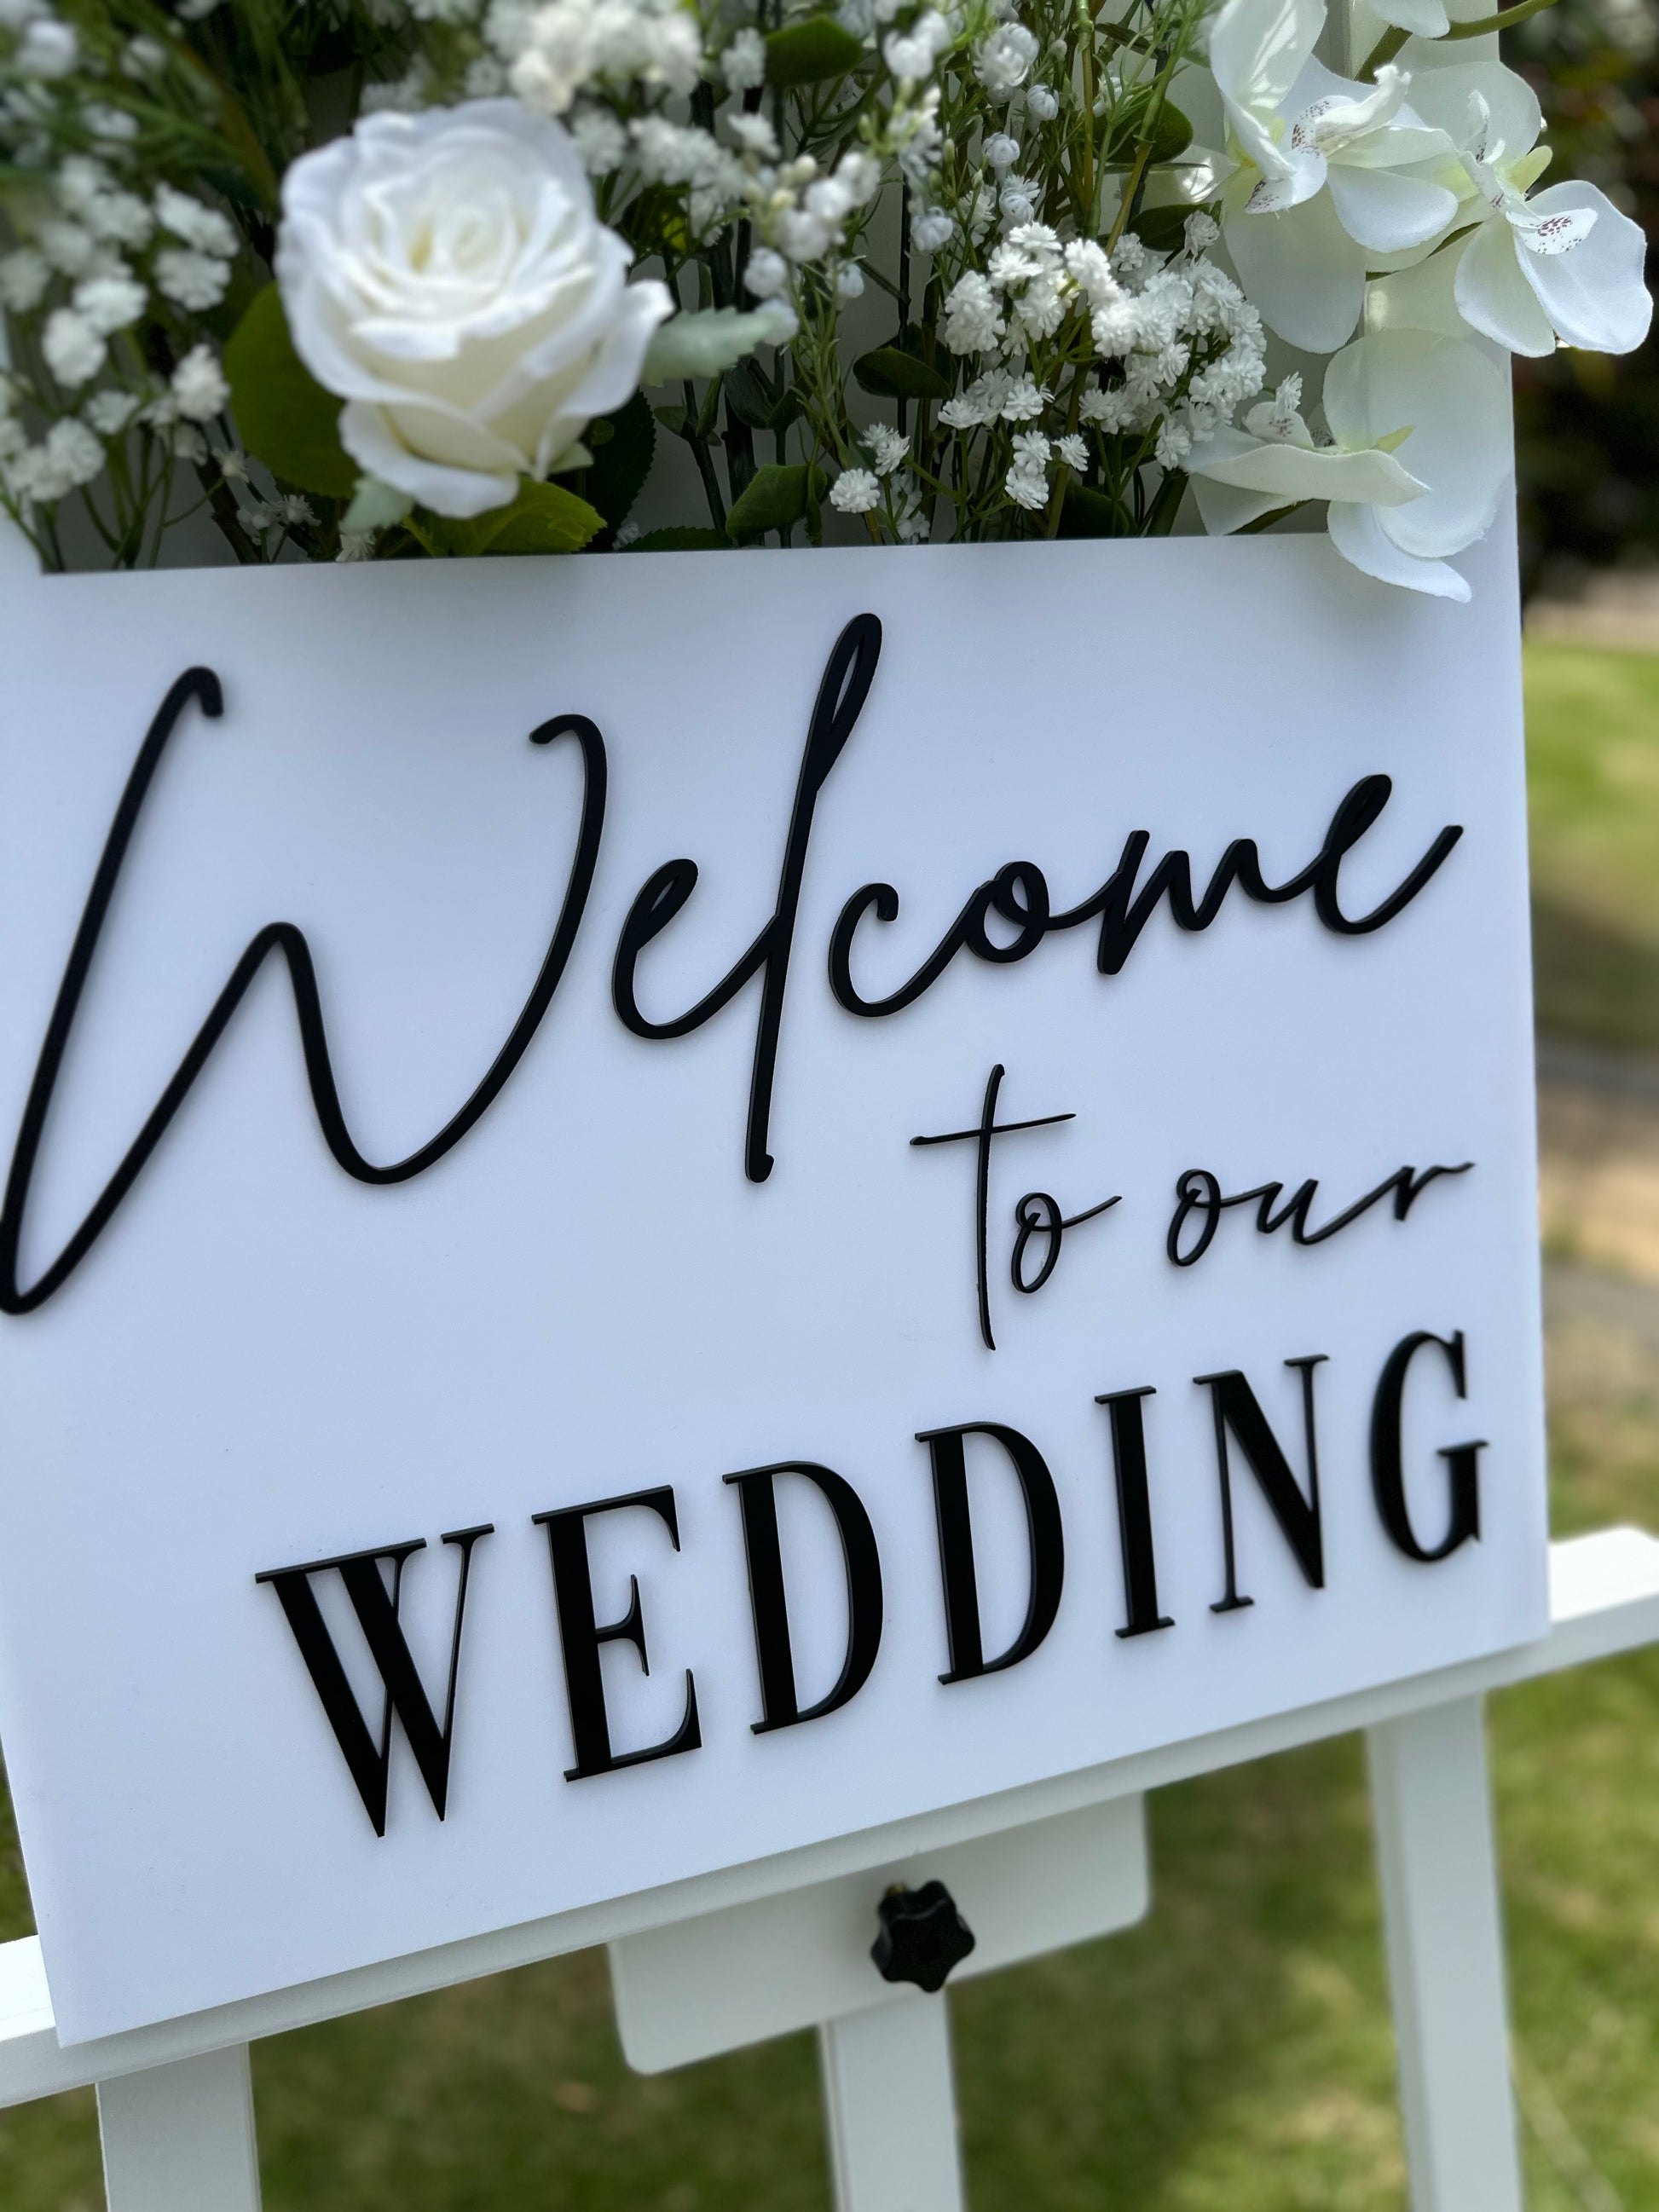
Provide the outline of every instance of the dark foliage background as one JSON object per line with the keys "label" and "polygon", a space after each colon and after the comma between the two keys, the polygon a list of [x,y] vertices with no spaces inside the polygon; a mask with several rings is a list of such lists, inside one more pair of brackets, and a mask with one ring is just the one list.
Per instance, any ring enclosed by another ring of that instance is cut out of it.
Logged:
{"label": "dark foliage background", "polygon": [[[1527,588],[1570,588],[1584,568],[1620,562],[1659,563],[1659,337],[1651,337],[1639,351],[1621,360],[1564,349],[1547,360],[1516,362],[1523,576]],[[1546,183],[1567,175],[1588,178],[1643,225],[1651,245],[1659,231],[1659,9],[1650,0],[1560,0],[1510,33],[1507,57],[1539,91],[1557,159]]]}

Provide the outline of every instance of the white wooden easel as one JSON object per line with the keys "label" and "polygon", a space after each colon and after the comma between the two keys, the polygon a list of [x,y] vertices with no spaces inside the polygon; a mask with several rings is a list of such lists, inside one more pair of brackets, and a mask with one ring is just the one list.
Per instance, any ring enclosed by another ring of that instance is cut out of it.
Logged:
{"label": "white wooden easel", "polygon": [[1659,1539],[1618,1528],[1552,1547],[1552,1628],[1538,1644],[626,1901],[538,1922],[88,2045],[59,2045],[36,1939],[0,1946],[0,2106],[97,2085],[110,2212],[258,2212],[259,2186],[247,2047],[250,2040],[609,1940],[623,2046],[636,2066],[653,2071],[810,2024],[819,2028],[830,2151],[839,2212],[960,2212],[963,2201],[945,2000],[889,1987],[867,1960],[877,1901],[891,1881],[945,1880],[979,1940],[963,1972],[982,1972],[1130,1923],[1146,1910],[1149,1890],[1141,1799],[1150,1788],[1361,1728],[1367,1735],[1413,2212],[1520,2212],[1522,2198],[1508,2063],[1503,1939],[1483,1734],[1487,1692],[1659,1640]]}

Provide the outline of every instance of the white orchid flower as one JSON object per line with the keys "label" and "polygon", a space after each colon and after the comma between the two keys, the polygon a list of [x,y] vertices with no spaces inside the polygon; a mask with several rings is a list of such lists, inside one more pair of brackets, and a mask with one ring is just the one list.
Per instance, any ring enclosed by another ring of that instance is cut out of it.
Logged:
{"label": "white orchid flower", "polygon": [[1486,534],[1508,480],[1511,459],[1504,374],[1472,342],[1417,330],[1394,329],[1358,339],[1334,357],[1327,368],[1322,403],[1333,443],[1317,446],[1297,410],[1300,386],[1250,410],[1243,432],[1228,429],[1194,449],[1187,464],[1206,529],[1224,535],[1288,504],[1325,499],[1331,543],[1351,564],[1382,580],[1449,599],[1468,600],[1470,586],[1448,560]]}
{"label": "white orchid flower", "polygon": [[1456,247],[1453,297],[1467,325],[1515,353],[1536,357],[1552,353],[1559,343],[1613,354],[1630,352],[1644,341],[1651,321],[1652,303],[1644,283],[1645,240],[1643,231],[1591,184],[1572,180],[1528,197],[1550,159],[1549,149],[1536,146],[1542,117],[1530,86],[1499,63],[1427,68],[1418,77],[1413,93],[1424,112],[1437,119],[1458,147],[1467,214],[1480,223],[1471,237]]}
{"label": "white orchid flower", "polygon": [[1437,173],[1453,149],[1446,133],[1425,123],[1405,102],[1411,79],[1390,64],[1371,87],[1336,76],[1311,57],[1324,17],[1323,0],[1225,0],[1212,29],[1209,59],[1229,125],[1229,153],[1237,166],[1221,193],[1227,245],[1245,290],[1271,328],[1288,342],[1308,351],[1331,352],[1351,336],[1360,315],[1367,265],[1378,257],[1411,250],[1441,234],[1456,216],[1458,197]]}
{"label": "white orchid flower", "polygon": [[1389,26],[1425,39],[1443,39],[1455,21],[1469,22],[1495,13],[1492,0],[1367,0],[1366,14]]}

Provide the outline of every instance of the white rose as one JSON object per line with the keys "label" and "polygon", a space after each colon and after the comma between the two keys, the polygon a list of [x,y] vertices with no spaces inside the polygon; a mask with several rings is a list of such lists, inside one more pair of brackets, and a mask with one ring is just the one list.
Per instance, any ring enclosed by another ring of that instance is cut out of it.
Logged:
{"label": "white rose", "polygon": [[674,304],[660,281],[627,284],[628,245],[598,220],[582,158],[567,130],[511,100],[484,100],[410,115],[376,114],[360,122],[352,136],[301,158],[287,172],[275,270],[295,347],[318,383],[346,402],[338,422],[342,444],[365,471],[441,515],[466,519],[511,502],[524,475],[543,477],[577,441],[589,420],[622,405],[637,388],[648,342]]}

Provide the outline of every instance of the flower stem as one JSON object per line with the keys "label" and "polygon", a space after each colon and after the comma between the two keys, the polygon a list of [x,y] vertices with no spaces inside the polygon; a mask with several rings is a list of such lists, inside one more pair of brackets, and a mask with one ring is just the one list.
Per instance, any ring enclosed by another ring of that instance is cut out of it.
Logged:
{"label": "flower stem", "polygon": [[[1481,18],[1452,23],[1443,37],[1447,41],[1463,40],[1505,30],[1555,4],[1555,0],[1517,0],[1517,3]],[[1403,28],[1395,27],[1380,39],[1358,72],[1359,82],[1374,82],[1377,70],[1395,58],[1412,35]]]}

